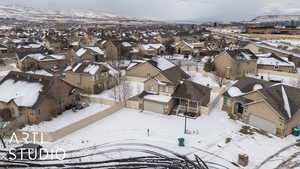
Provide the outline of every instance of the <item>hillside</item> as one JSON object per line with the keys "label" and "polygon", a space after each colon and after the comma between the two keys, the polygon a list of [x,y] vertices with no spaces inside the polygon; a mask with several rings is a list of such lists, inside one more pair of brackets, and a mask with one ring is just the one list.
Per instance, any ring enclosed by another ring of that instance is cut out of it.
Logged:
{"label": "hillside", "polygon": [[1,5],[0,3],[0,18],[6,18],[20,20],[24,21],[39,22],[55,21],[58,22],[74,22],[91,23],[110,22],[131,21],[135,21],[139,22],[140,20],[108,13],[100,12],[91,10],[77,9],[69,9],[61,11],[57,10],[56,11],[50,10],[41,10],[23,6],[19,5]]}
{"label": "hillside", "polygon": [[263,16],[259,16],[253,19],[251,22],[277,22],[292,21],[300,21],[300,15],[267,15]]}

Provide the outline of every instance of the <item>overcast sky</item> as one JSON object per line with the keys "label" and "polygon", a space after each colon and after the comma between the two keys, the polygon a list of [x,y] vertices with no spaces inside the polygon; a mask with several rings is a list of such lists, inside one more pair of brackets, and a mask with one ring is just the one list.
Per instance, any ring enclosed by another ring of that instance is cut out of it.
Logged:
{"label": "overcast sky", "polygon": [[49,9],[69,9],[73,8],[78,9],[93,9],[101,12],[105,12],[140,18],[144,18],[164,20],[184,20],[207,21],[221,21],[244,20],[251,19],[255,16],[269,14],[300,14],[300,0],[1,0],[0,2],[20,4],[36,8]]}

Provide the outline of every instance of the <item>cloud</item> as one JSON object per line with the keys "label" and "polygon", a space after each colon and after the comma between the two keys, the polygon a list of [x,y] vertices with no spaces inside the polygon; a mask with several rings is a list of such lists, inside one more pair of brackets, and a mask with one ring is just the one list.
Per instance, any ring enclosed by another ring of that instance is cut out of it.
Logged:
{"label": "cloud", "polygon": [[[47,9],[49,8],[54,9],[78,8],[98,10],[98,11],[114,13],[133,17],[144,18],[163,20],[197,20],[201,21],[216,20],[222,21],[239,20],[247,20],[259,15],[272,14],[295,14],[300,12],[300,2],[296,0],[222,0],[14,0],[14,3],[17,3],[29,6]],[[13,0],[0,0],[9,3]]]}

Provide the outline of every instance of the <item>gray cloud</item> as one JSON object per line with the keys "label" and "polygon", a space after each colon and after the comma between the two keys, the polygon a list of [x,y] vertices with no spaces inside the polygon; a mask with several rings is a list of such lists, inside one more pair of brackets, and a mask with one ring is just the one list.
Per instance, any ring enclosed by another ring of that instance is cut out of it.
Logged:
{"label": "gray cloud", "polygon": [[50,9],[68,9],[72,8],[89,9],[134,17],[165,20],[197,20],[201,21],[216,20],[224,21],[235,20],[244,20],[252,18],[259,15],[270,14],[295,14],[300,12],[300,2],[297,0],[223,0],[0,0],[6,3],[16,3],[37,8]]}

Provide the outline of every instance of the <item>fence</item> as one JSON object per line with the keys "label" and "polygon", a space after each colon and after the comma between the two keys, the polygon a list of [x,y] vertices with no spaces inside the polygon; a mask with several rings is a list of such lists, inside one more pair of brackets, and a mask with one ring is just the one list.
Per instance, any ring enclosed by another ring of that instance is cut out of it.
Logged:
{"label": "fence", "polygon": [[26,131],[17,131],[16,134],[19,140],[20,139],[21,139],[27,136],[28,136],[28,141],[40,141],[53,142],[66,136],[76,131],[96,122],[120,110],[124,107],[122,104],[115,104],[115,105],[109,108],[90,116],[73,123],[55,131],[51,132],[46,132]]}
{"label": "fence", "polygon": [[262,73],[266,74],[275,75],[288,77],[297,78],[295,79],[300,79],[300,74],[294,73],[283,72],[275,71],[270,70],[258,69],[258,73]]}

